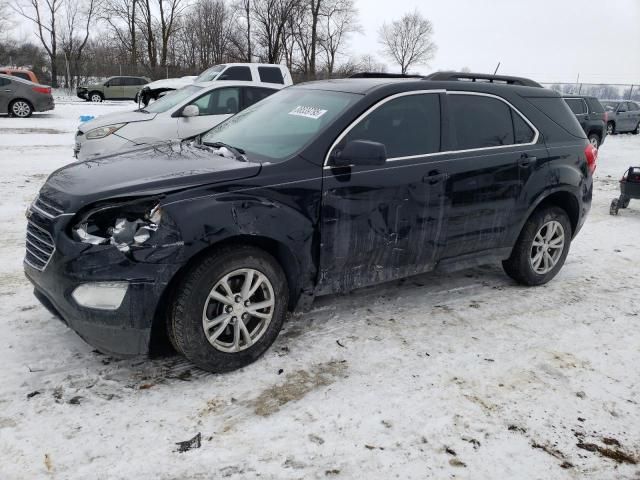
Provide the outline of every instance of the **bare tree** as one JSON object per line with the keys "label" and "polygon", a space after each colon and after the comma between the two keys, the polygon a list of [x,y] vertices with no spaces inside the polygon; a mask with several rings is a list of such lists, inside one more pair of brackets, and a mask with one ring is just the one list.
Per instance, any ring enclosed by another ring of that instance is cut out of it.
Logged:
{"label": "bare tree", "polygon": [[417,64],[427,64],[434,56],[437,48],[432,39],[433,31],[432,23],[421,15],[416,9],[414,12],[405,14],[400,20],[394,21],[390,24],[384,23],[379,31],[379,41],[382,45],[385,55],[399,64],[402,73],[406,74],[411,66]]}
{"label": "bare tree", "polygon": [[369,54],[361,56],[358,63],[358,67],[360,71],[365,72],[377,72],[382,73],[386,72],[387,68],[385,64],[381,62],[373,56]]}
{"label": "bare tree", "polygon": [[138,62],[137,37],[139,14],[138,7],[141,0],[106,0],[103,4],[100,17],[109,27],[110,31],[129,54],[129,64],[134,65]]}
{"label": "bare tree", "polygon": [[86,4],[81,5],[79,0],[66,0],[63,10],[64,21],[61,28],[61,48],[63,52],[65,61],[65,87],[72,88],[74,81],[78,82],[80,73],[79,71],[83,52],[89,39],[91,23],[94,18],[96,10],[96,0],[87,0]]}
{"label": "bare tree", "polygon": [[325,0],[321,14],[323,18],[323,31],[319,43],[325,55],[325,67],[330,77],[333,74],[337,56],[342,50],[349,34],[362,31],[357,20],[357,9],[355,8],[353,0]]}
{"label": "bare tree", "polygon": [[246,37],[246,55],[245,59],[248,63],[252,61],[252,36],[251,28],[252,4],[251,0],[237,0],[234,6],[239,13],[241,17],[245,19],[246,23],[245,33]]}
{"label": "bare tree", "polygon": [[63,5],[63,0],[27,0],[23,3],[16,3],[11,6],[18,14],[34,23],[36,27],[36,34],[46,52],[50,60],[51,80],[51,84],[55,89],[58,85],[57,80],[57,51],[58,42],[57,21],[59,13]]}
{"label": "bare tree", "polygon": [[261,56],[267,63],[279,63],[282,58],[284,34],[287,22],[295,8],[299,5],[301,0],[253,0],[253,17],[255,28],[255,33],[256,41],[263,51]]}

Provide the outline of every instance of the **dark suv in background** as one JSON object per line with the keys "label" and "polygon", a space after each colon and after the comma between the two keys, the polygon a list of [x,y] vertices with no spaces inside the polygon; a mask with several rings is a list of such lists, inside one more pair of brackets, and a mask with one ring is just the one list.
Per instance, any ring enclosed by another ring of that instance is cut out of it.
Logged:
{"label": "dark suv in background", "polygon": [[575,95],[563,97],[566,102],[575,115],[588,138],[591,144],[598,148],[605,140],[607,133],[607,126],[608,116],[599,100],[595,97]]}
{"label": "dark suv in background", "polygon": [[558,94],[523,79],[448,73],[426,78],[364,78],[313,82],[286,88],[230,118],[196,140],[138,149],[122,154],[70,164],[52,173],[28,211],[25,271],[39,300],[98,350],[119,355],[145,354],[165,335],[177,350],[203,369],[219,372],[240,368],[259,358],[276,338],[288,311],[309,306],[315,296],[337,293],[434,270],[450,271],[500,261],[508,275],[523,285],[541,285],[551,280],[560,270],[590,208],[597,150],[590,144],[571,110]]}

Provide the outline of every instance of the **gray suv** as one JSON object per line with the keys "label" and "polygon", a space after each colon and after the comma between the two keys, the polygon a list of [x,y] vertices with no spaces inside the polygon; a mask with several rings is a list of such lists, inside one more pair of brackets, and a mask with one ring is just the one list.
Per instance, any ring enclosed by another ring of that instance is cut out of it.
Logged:
{"label": "gray suv", "polygon": [[607,130],[607,134],[613,134],[629,132],[636,134],[640,133],[640,103],[634,101],[614,100],[602,100],[601,102],[608,115]]}
{"label": "gray suv", "polygon": [[78,86],[77,91],[77,97],[94,102],[100,102],[104,100],[131,100],[135,99],[138,92],[142,87],[150,82],[150,79],[146,77],[121,76],[109,77],[106,81],[98,83]]}
{"label": "gray suv", "polygon": [[54,100],[51,94],[51,87],[42,85],[26,80],[17,77],[0,74],[0,114],[7,113],[11,116],[23,118],[31,116],[33,112],[41,112],[55,109]]}

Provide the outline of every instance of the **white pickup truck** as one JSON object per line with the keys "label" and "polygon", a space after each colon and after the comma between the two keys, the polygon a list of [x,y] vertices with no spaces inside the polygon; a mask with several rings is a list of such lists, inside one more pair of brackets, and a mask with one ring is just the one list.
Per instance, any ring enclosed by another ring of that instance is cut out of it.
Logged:
{"label": "white pickup truck", "polygon": [[198,77],[190,76],[158,80],[145,85],[137,94],[135,101],[146,106],[152,100],[156,100],[167,92],[172,91],[193,83],[200,84],[218,80],[249,81],[267,84],[288,86],[293,83],[291,75],[287,67],[283,65],[254,63],[227,63],[213,66],[203,72]]}

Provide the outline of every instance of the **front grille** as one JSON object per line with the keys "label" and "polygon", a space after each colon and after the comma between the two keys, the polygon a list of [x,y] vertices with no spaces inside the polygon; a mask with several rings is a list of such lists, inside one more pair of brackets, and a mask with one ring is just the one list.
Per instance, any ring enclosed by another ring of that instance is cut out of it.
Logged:
{"label": "front grille", "polygon": [[45,216],[50,218],[54,218],[62,214],[64,210],[58,206],[52,201],[39,195],[37,196],[32,205],[32,208]]}
{"label": "front grille", "polygon": [[31,221],[29,221],[27,225],[25,262],[35,269],[42,271],[45,269],[55,251],[55,247],[53,239],[49,233]]}

